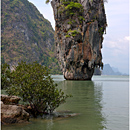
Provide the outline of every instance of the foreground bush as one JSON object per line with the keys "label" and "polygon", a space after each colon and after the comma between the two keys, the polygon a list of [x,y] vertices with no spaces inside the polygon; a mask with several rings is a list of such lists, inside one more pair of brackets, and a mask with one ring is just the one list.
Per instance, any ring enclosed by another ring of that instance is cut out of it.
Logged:
{"label": "foreground bush", "polygon": [[2,64],[1,67],[1,89],[4,89],[10,86],[10,79],[9,81],[10,75],[10,68],[8,64],[6,63],[4,64]]}
{"label": "foreground bush", "polygon": [[11,79],[10,77],[11,83],[11,88],[10,86],[7,90],[7,92],[9,95],[13,95],[20,96],[23,100],[24,102],[28,102],[32,110],[32,115],[35,117],[40,114],[47,113],[52,113],[60,104],[65,102],[66,98],[70,96],[66,95],[65,96],[63,91],[57,89],[56,86],[57,86],[52,79],[49,74],[49,72],[47,68],[35,62],[31,64],[26,64],[26,62],[22,62],[18,64],[18,65],[15,69],[15,71],[11,72]]}

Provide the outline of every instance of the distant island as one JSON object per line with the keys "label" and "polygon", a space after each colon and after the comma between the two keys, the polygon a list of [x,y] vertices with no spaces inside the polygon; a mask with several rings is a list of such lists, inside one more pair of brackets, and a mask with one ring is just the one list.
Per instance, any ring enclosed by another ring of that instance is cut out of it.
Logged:
{"label": "distant island", "polygon": [[118,68],[112,67],[111,68],[110,64],[105,64],[103,68],[103,70],[99,69],[100,68],[95,68],[94,75],[129,75],[127,74],[126,74],[119,72]]}
{"label": "distant island", "polygon": [[125,74],[120,72],[119,71],[117,68],[109,66],[111,65],[109,64],[105,64],[103,68],[102,75],[127,75],[129,74]]}

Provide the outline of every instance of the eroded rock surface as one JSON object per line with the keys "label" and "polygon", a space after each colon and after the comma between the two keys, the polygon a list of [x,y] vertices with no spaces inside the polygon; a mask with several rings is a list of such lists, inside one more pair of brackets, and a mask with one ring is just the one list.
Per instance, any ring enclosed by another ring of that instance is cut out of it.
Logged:
{"label": "eroded rock surface", "polygon": [[[15,96],[13,96],[1,95],[1,101],[2,99],[1,104],[1,120],[2,124],[6,124],[19,123],[28,122],[29,120],[29,113],[26,112],[22,106],[15,105],[18,103],[19,99],[19,97]],[[14,105],[9,105],[12,104]]]}
{"label": "eroded rock surface", "polygon": [[5,95],[1,95],[1,101],[5,104],[9,104],[7,105],[11,104],[9,105],[13,104],[12,105],[18,104],[18,103],[20,100],[20,98],[16,96],[11,96]]}
{"label": "eroded rock surface", "polygon": [[102,48],[103,36],[104,33],[107,25],[106,22],[106,18],[103,0],[75,0],[72,2],[69,0],[52,0],[51,4],[53,8],[55,21],[56,22],[55,31],[55,40],[57,57],[65,79],[70,80],[90,80],[94,72],[94,68],[98,66],[99,67],[103,67],[101,49]]}

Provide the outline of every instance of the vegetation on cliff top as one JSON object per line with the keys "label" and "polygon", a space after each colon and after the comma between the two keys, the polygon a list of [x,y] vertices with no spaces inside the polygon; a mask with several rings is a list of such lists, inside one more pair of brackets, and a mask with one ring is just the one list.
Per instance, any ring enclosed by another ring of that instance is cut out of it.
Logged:
{"label": "vegetation on cliff top", "polygon": [[[85,20],[83,16],[83,7],[79,0],[73,0],[75,1],[69,0],[60,0],[58,6],[57,4],[58,12],[62,18],[62,16],[69,18],[67,19],[69,20],[68,23],[69,24],[71,25],[76,23],[79,27],[80,27],[80,24],[81,26],[84,20]],[[73,30],[69,29],[66,33],[66,38],[70,37],[70,36],[74,37],[78,34],[79,34],[81,30],[81,27],[80,30],[80,31],[76,30]],[[47,0],[46,3],[49,3],[50,1],[51,0]],[[78,18],[78,22],[77,20],[73,20],[75,19]]]}

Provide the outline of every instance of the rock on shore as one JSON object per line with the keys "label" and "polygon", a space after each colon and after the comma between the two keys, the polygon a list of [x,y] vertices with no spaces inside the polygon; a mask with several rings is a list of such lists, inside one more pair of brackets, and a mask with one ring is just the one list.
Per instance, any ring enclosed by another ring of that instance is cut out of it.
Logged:
{"label": "rock on shore", "polygon": [[1,95],[1,101],[5,104],[7,105],[10,104],[14,105],[13,104],[15,105],[19,103],[18,102],[20,101],[20,98],[16,96],[11,96],[5,95]]}
{"label": "rock on shore", "polygon": [[[28,122],[29,120],[29,114],[24,110],[22,106],[19,106],[17,105],[19,100],[20,100],[20,98],[16,96],[11,96],[13,97],[5,95],[1,95],[1,101],[2,99],[1,104],[1,120],[2,124],[8,124],[17,123]],[[14,104],[12,105],[10,105],[10,104]],[[9,104],[8,106],[7,104],[8,104]]]}

